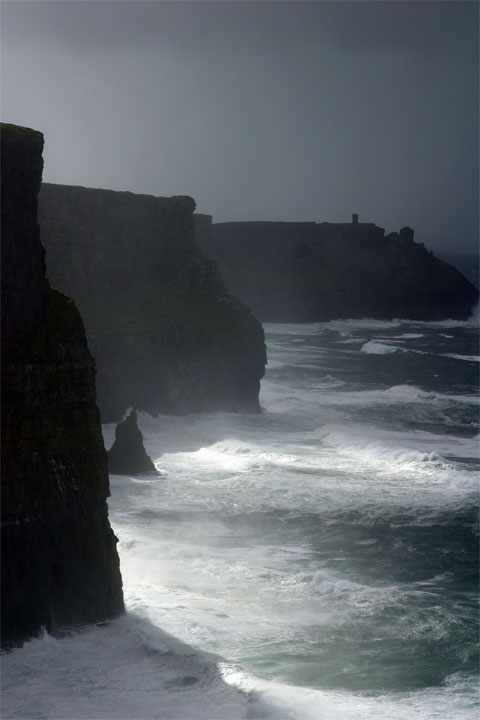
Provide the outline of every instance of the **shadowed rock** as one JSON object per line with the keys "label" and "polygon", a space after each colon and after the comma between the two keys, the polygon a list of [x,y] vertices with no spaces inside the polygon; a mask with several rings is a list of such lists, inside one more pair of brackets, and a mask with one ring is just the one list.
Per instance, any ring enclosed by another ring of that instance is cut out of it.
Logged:
{"label": "shadowed rock", "polygon": [[41,243],[37,217],[37,201],[43,165],[43,134],[26,128],[1,124],[1,261],[2,438],[1,451],[1,646],[15,645],[38,633],[42,626],[50,633],[60,634],[63,628],[73,625],[100,621],[121,613],[124,608],[116,539],[109,524],[106,498],[109,494],[108,467],[95,395],[95,365],[88,349],[82,320],[73,301],[50,287],[45,277],[44,250]]}
{"label": "shadowed rock", "polygon": [[427,321],[451,318],[464,320],[470,318],[479,298],[478,290],[455,268],[438,258],[420,243],[414,242],[414,230],[407,226],[385,236],[384,229],[371,223],[247,222],[213,223],[210,216],[196,214],[196,240],[207,255],[217,261],[228,290],[248,305],[262,322],[323,322],[338,318],[356,318],[369,317],[381,319],[406,318]]}
{"label": "shadowed rock", "polygon": [[109,472],[113,474],[125,475],[134,474],[142,474],[146,473],[159,475],[152,461],[146,453],[143,443],[143,436],[137,425],[137,415],[135,411],[131,411],[125,420],[117,424],[115,432],[115,440],[108,454]]}
{"label": "shadowed rock", "polygon": [[84,319],[89,347],[97,364],[97,399],[103,422],[119,422],[129,407],[155,415],[226,411],[231,412],[259,412],[260,379],[264,374],[266,358],[263,329],[247,307],[226,291],[217,264],[206,257],[195,243],[193,198],[183,196],[165,198],[99,189],[43,184],[39,199],[40,228],[46,249],[47,275],[54,286],[74,299]]}

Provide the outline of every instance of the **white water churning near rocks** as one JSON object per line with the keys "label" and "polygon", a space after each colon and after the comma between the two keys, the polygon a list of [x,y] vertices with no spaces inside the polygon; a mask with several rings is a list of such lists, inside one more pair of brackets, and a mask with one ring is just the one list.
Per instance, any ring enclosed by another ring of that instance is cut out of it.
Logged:
{"label": "white water churning near rocks", "polygon": [[[254,718],[339,719],[476,718],[478,635],[476,631],[478,462],[478,364],[464,360],[479,353],[476,324],[365,320],[306,325],[266,325],[269,363],[261,394],[262,415],[201,415],[181,417],[138,417],[146,447],[162,477],[111,477],[110,519],[118,536],[128,614],[119,620],[59,642],[46,637],[4,657],[4,711],[6,717],[85,718]],[[114,425],[104,427],[107,448],[113,440]],[[378,347],[401,348],[401,352],[365,352]],[[74,698],[71,713],[66,714],[66,697]]]}

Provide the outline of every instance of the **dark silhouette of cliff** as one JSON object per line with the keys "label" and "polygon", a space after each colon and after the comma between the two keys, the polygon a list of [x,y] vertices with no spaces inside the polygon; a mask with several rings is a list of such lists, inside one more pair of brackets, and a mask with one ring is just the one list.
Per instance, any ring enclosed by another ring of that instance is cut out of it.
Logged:
{"label": "dark silhouette of cliff", "polygon": [[143,436],[137,424],[137,415],[135,411],[131,411],[127,417],[121,422],[117,424],[115,431],[115,440],[112,446],[108,452],[108,461],[110,473],[124,475],[149,473],[159,475],[151,459],[147,454],[143,444]]}
{"label": "dark silhouette of cliff", "polygon": [[40,223],[47,254],[47,274],[53,285],[73,297],[84,319],[90,349],[96,361],[98,402],[104,421],[120,420],[129,405],[152,414],[215,411],[259,411],[258,394],[266,360],[263,330],[248,308],[226,291],[216,263],[208,259],[194,242],[194,201],[188,197],[157,198],[152,196],[43,183],[40,195]]}
{"label": "dark silhouette of cliff", "polygon": [[212,224],[210,215],[195,215],[197,241],[204,251],[218,262],[228,289],[251,307],[253,311],[262,321],[299,322],[325,321],[336,318],[352,318],[369,317],[381,319],[402,318],[433,320],[449,318],[468,319],[478,301],[478,291],[456,268],[437,258],[421,244],[415,243],[413,230],[407,227],[386,236],[383,229],[371,223],[351,223],[239,222]]}
{"label": "dark silhouette of cliff", "polygon": [[1,645],[15,644],[45,628],[53,633],[69,625],[102,620],[123,611],[122,586],[115,537],[109,524],[106,499],[109,494],[107,460],[95,398],[95,366],[87,347],[82,321],[73,301],[51,288],[45,278],[44,255],[37,218],[37,201],[43,166],[43,135],[33,130],[1,124],[1,162],[2,296],[1,319],[2,379],[1,520]]}

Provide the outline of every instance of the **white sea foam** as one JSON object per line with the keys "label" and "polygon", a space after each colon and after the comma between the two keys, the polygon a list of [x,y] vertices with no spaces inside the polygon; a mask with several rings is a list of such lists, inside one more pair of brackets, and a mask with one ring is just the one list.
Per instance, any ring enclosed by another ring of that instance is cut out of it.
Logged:
{"label": "white sea foam", "polygon": [[473,310],[472,313],[471,317],[469,318],[469,322],[478,328],[480,325],[480,305],[478,302],[477,304]]}
{"label": "white sea foam", "polygon": [[26,643],[24,647],[2,658],[2,717],[21,720],[44,718],[59,720],[70,718],[77,720],[150,720],[154,718],[176,718],[184,720],[244,718],[247,710],[247,698],[223,681],[217,669],[217,659],[194,651],[139,617],[129,614],[103,626],[88,629],[58,641],[48,636]]}
{"label": "white sea foam", "polygon": [[413,385],[397,385],[381,390],[371,390],[329,393],[325,393],[322,397],[322,403],[338,405],[373,405],[380,404],[385,405],[399,403],[436,403],[437,405],[454,404],[480,405],[480,398],[475,395],[466,395],[439,393],[431,391],[427,392]]}
{"label": "white sea foam", "polygon": [[[189,644],[213,651],[231,660],[222,665],[225,681],[247,693],[248,717],[303,720],[314,718],[405,720],[412,716],[427,720],[443,717],[466,720],[474,717],[471,691],[457,685],[422,691],[365,696],[347,691],[334,692],[296,686],[262,678],[235,663],[240,658],[308,654],[314,628],[321,628],[321,635],[340,628],[398,613],[401,621],[382,627],[381,639],[407,643],[442,637],[449,620],[444,611],[431,609],[417,621],[410,613],[419,597],[422,603],[449,579],[438,573],[407,587],[395,581],[377,583],[349,572],[348,567],[336,561],[336,516],[354,512],[364,524],[399,520],[410,527],[436,525],[445,511],[468,508],[477,487],[477,476],[462,459],[478,457],[478,440],[407,428],[393,430],[383,424],[383,417],[433,417],[441,424],[466,412],[479,401],[475,396],[425,390],[409,382],[345,391],[348,384],[320,342],[324,331],[338,331],[341,340],[353,340],[356,333],[382,333],[394,327],[405,350],[412,335],[427,334],[402,322],[336,321],[324,324],[267,327],[275,344],[270,344],[272,363],[262,384],[261,402],[267,410],[260,416],[218,415],[152,419],[138,415],[147,449],[165,473],[158,484],[133,486],[129,479],[114,478],[111,517],[119,537],[128,606]],[[324,548],[334,567],[321,562],[301,530],[308,517],[316,514],[332,527],[333,546]],[[269,524],[279,513],[281,518],[300,518],[283,538]],[[381,546],[367,532],[351,543],[362,553]],[[323,366],[317,376],[295,372],[296,365]],[[279,383],[279,373],[268,375],[269,370],[285,370]],[[387,346],[389,339],[376,337],[374,341]],[[401,552],[415,554],[415,547],[405,547]],[[336,333],[325,335],[332,344]],[[369,360],[353,352],[363,364]]]}
{"label": "white sea foam", "polygon": [[[354,344],[365,343],[365,339],[361,337],[349,337],[351,338],[336,341],[338,345],[339,344],[349,345]],[[342,336],[345,333],[341,333]]]}
{"label": "white sea foam", "polygon": [[326,596],[330,595],[335,597],[335,601],[339,601],[340,598],[346,596],[358,603],[362,603],[365,596],[381,596],[391,598],[395,595],[399,596],[403,594],[398,586],[369,586],[343,578],[334,576],[331,572],[324,569],[320,569],[310,574],[304,572],[300,574],[299,579],[304,582],[308,582],[316,592]]}
{"label": "white sea foam", "polygon": [[[118,538],[128,615],[60,642],[46,637],[4,657],[2,713],[12,719],[65,717],[129,720],[224,718],[314,720],[438,720],[476,720],[476,687],[453,675],[442,685],[409,692],[378,692],[368,685],[364,694],[347,690],[343,678],[357,677],[364,666],[353,661],[353,649],[366,628],[373,628],[369,644],[361,647],[369,661],[379,652],[377,673],[383,675],[382,650],[390,640],[400,654],[413,643],[443,641],[450,627],[460,622],[444,593],[454,582],[437,561],[449,547],[435,547],[435,564],[405,583],[402,574],[369,573],[351,559],[384,555],[392,538],[392,565],[422,555],[426,529],[449,522],[457,510],[468,517],[477,497],[478,475],[465,460],[478,458],[479,437],[459,437],[464,416],[470,423],[478,396],[423,389],[420,375],[372,376],[370,386],[357,370],[379,362],[354,348],[331,349],[336,337],[365,345],[365,336],[387,348],[391,329],[405,350],[418,335],[432,332],[428,325],[403,321],[344,320],[300,326],[268,325],[270,363],[260,399],[267,410],[259,415],[220,414],[154,418],[138,413],[146,449],[163,473],[160,478],[111,477],[110,519]],[[347,633],[347,649],[333,691],[321,680],[331,658],[324,638],[335,644]],[[302,674],[312,658],[318,653],[318,676]],[[113,441],[114,424],[103,427],[107,446]],[[275,675],[276,663],[293,669],[291,675]],[[404,351],[394,360],[400,363],[411,357]],[[301,687],[306,682],[324,688]],[[421,424],[426,417],[435,424]],[[275,681],[288,676],[289,683]]]}
{"label": "white sea foam", "polygon": [[469,319],[465,320],[448,319],[436,321],[412,321],[412,324],[423,326],[429,326],[433,328],[465,328],[475,330],[477,330],[479,325],[478,314],[478,305],[477,308]]}
{"label": "white sea foam", "polygon": [[402,333],[401,335],[393,336],[393,338],[398,339],[417,339],[421,338],[425,336],[424,334],[414,333]]}
{"label": "white sea foam", "polygon": [[130,614],[103,627],[96,627],[60,641],[47,636],[33,641],[2,659],[2,717],[20,720],[39,718],[89,720],[151,720],[155,718],[186,720],[233,720],[247,717],[251,720],[330,720],[335,717],[345,720],[403,720],[409,716],[425,720],[447,717],[452,720],[477,720],[476,686],[460,677],[452,676],[446,686],[411,692],[367,696],[356,693],[320,690],[267,680],[247,671],[242,667],[194,652],[145,621]]}
{"label": "white sea foam", "polygon": [[279,335],[283,334],[292,335],[313,335],[323,331],[325,325],[321,323],[308,323],[304,324],[284,323],[264,323],[264,329],[266,333],[273,335]]}
{"label": "white sea foam", "polygon": [[445,357],[449,357],[455,359],[472,362],[480,362],[480,356],[467,355],[463,355],[451,353],[446,353],[442,355]]}
{"label": "white sea foam", "polygon": [[365,353],[372,354],[380,355],[393,353],[397,351],[403,351],[403,348],[399,348],[398,346],[386,344],[382,342],[375,340],[370,340],[362,346],[361,351]]}
{"label": "white sea foam", "polygon": [[[264,328],[266,333],[270,335],[311,335],[320,334],[326,329],[335,330],[341,333],[348,333],[366,329],[377,331],[395,328],[416,326],[420,328],[467,328],[478,329],[479,323],[479,306],[477,305],[469,319],[465,320],[448,319],[435,321],[426,321],[402,318],[397,318],[390,320],[381,320],[370,318],[357,318],[335,319],[331,321],[301,324],[285,323],[265,323]],[[408,334],[412,334],[409,330]]]}
{"label": "white sea foam", "polygon": [[220,666],[225,682],[239,688],[251,696],[251,709],[249,715],[252,719],[261,718],[268,720],[364,720],[402,720],[415,717],[419,720],[435,720],[447,717],[451,720],[478,720],[477,688],[473,682],[468,683],[462,678],[453,677],[447,686],[412,692],[404,692],[392,694],[378,694],[367,696],[354,693],[315,690],[262,679],[246,672],[243,668],[224,663]]}
{"label": "white sea foam", "polygon": [[349,454],[361,455],[373,462],[383,462],[388,459],[395,464],[400,462],[407,463],[442,462],[444,457],[453,458],[467,458],[478,459],[480,450],[480,435],[471,438],[457,437],[446,435],[437,435],[424,431],[403,432],[384,430],[366,425],[345,427],[331,426],[327,425],[318,429],[319,436],[325,444],[339,449],[342,453]]}
{"label": "white sea foam", "polygon": [[379,330],[397,327],[401,326],[405,322],[401,319],[385,320],[380,320],[369,318],[363,318],[361,319],[339,319],[330,321],[324,324],[326,328],[333,330],[337,330],[340,332],[356,331],[358,329],[368,329]]}
{"label": "white sea foam", "polygon": [[[164,474],[155,483],[136,485],[137,490],[134,496],[130,489],[134,481],[129,478],[114,478],[115,497],[127,509],[122,512],[130,523],[130,517],[160,508],[164,511],[234,513],[265,511],[272,509],[304,512],[318,506],[320,496],[328,508],[358,506],[359,498],[377,508],[402,504],[433,507],[461,502],[478,488],[477,474],[452,464],[454,459],[478,458],[478,439],[459,438],[420,431],[408,432],[389,431],[366,425],[350,424],[346,425],[325,424],[296,433],[294,438],[270,436],[266,450],[267,434],[259,441],[254,428],[240,439],[233,436],[217,442],[208,441],[202,448],[162,453],[158,466]],[[202,524],[193,526],[199,538],[204,530],[211,539],[225,532],[221,525]],[[219,418],[217,428],[210,419],[206,424],[212,432],[223,424]],[[154,550],[151,557],[163,554],[158,550]]]}

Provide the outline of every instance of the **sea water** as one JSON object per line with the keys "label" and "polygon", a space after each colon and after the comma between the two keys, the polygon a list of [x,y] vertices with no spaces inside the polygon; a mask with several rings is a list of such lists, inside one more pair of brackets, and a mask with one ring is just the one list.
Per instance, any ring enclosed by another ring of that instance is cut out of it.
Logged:
{"label": "sea water", "polygon": [[[162,476],[111,476],[110,520],[118,537],[127,613],[113,622],[75,632],[60,641],[44,635],[3,657],[2,718],[176,718],[292,718],[296,720],[478,719],[478,593],[479,369],[478,320],[429,323],[407,321],[341,320],[307,325],[265,325],[269,361],[260,396],[263,412],[258,415],[209,414],[180,417],[138,415],[146,447]],[[107,448],[113,441],[114,425],[104,427]]]}

